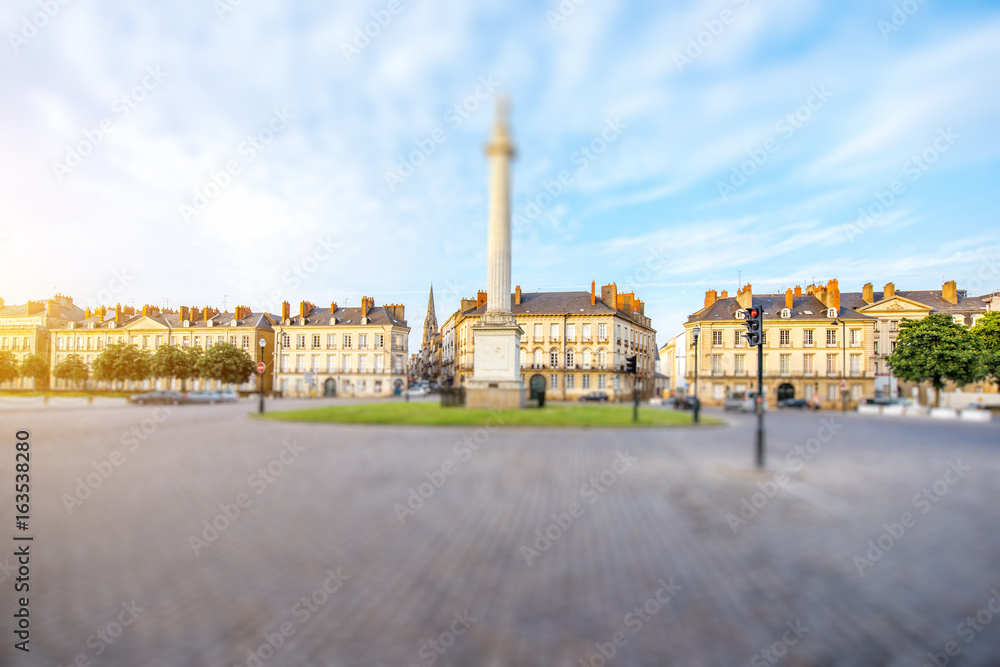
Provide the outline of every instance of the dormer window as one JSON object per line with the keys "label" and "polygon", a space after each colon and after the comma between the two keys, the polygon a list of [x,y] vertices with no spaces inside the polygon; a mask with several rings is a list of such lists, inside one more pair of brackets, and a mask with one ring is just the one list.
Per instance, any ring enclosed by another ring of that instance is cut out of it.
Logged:
{"label": "dormer window", "polygon": [[741,319],[739,320],[745,319],[746,315],[744,310],[740,309],[742,310],[736,310],[734,314],[736,319]]}
{"label": "dormer window", "polygon": [[190,320],[184,319],[182,325],[184,327],[190,327]]}
{"label": "dormer window", "polygon": [[781,310],[780,317],[786,319],[787,319],[791,317],[791,310],[788,308],[784,308]]}
{"label": "dormer window", "polygon": [[234,319],[230,322],[230,326],[233,327],[239,326],[238,325],[238,320]]}
{"label": "dormer window", "polygon": [[827,312],[827,317],[830,318],[836,318],[838,317],[838,313],[837,309],[833,308],[829,308]]}

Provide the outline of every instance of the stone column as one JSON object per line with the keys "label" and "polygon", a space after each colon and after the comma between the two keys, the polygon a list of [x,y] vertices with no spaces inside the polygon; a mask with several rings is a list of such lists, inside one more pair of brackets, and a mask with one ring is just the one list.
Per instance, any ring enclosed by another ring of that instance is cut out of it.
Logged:
{"label": "stone column", "polygon": [[509,104],[502,97],[497,103],[497,116],[493,135],[485,150],[489,160],[490,186],[488,244],[487,309],[482,321],[489,325],[510,325],[515,323],[511,313],[511,236],[510,213],[510,163],[516,152],[508,131],[507,117]]}

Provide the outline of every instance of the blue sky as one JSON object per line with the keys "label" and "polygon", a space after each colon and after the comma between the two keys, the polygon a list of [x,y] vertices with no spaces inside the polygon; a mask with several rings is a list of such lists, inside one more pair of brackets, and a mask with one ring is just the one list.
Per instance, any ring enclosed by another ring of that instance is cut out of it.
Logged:
{"label": "blue sky", "polygon": [[579,3],[495,1],[296,3],[293,8],[252,0],[207,0],[177,3],[13,0],[1,8],[0,193],[0,294],[9,304],[66,292],[83,304],[246,305],[276,310],[281,300],[357,305],[364,294],[380,303],[403,302],[417,343],[429,285],[434,282],[439,322],[485,284],[487,173],[483,150],[500,90],[512,98],[511,126],[519,152],[513,171],[513,281],[526,289],[584,289],[612,281],[643,299],[662,343],[702,304],[706,288],[736,290],[740,276],[760,293],[837,277],[844,291],[894,281],[899,289],[939,289],[943,276],[978,294],[1000,288],[1000,128],[1000,12],[995,3],[757,1],[678,3],[585,0]]}

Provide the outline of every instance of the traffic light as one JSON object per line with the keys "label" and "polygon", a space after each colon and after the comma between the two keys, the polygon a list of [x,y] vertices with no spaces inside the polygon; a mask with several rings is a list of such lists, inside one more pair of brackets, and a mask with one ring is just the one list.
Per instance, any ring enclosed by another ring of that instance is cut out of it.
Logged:
{"label": "traffic light", "polygon": [[749,332],[745,334],[749,346],[760,346],[762,343],[762,336],[763,314],[762,309],[758,306],[754,306],[745,310],[744,324]]}
{"label": "traffic light", "polygon": [[634,355],[626,358],[626,372],[628,373],[635,374],[637,370],[637,357],[638,356]]}

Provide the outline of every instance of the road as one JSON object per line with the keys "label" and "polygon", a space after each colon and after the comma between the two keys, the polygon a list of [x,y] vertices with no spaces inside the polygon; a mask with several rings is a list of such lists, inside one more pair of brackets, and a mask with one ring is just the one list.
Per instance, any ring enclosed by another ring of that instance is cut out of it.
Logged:
{"label": "road", "polygon": [[[727,414],[727,426],[663,429],[415,428],[258,422],[246,418],[254,403],[216,406],[59,408],[0,413],[3,450],[0,539],[14,545],[12,469],[15,430],[31,431],[31,654],[17,652],[7,628],[0,649],[2,665],[224,666],[533,665],[924,665],[932,654],[958,665],[995,665],[1000,651],[1000,606],[1000,516],[995,507],[1000,470],[1000,425],[803,412],[768,413],[768,470],[753,470],[753,416]],[[9,627],[15,607],[12,547],[0,552],[0,609]]]}

